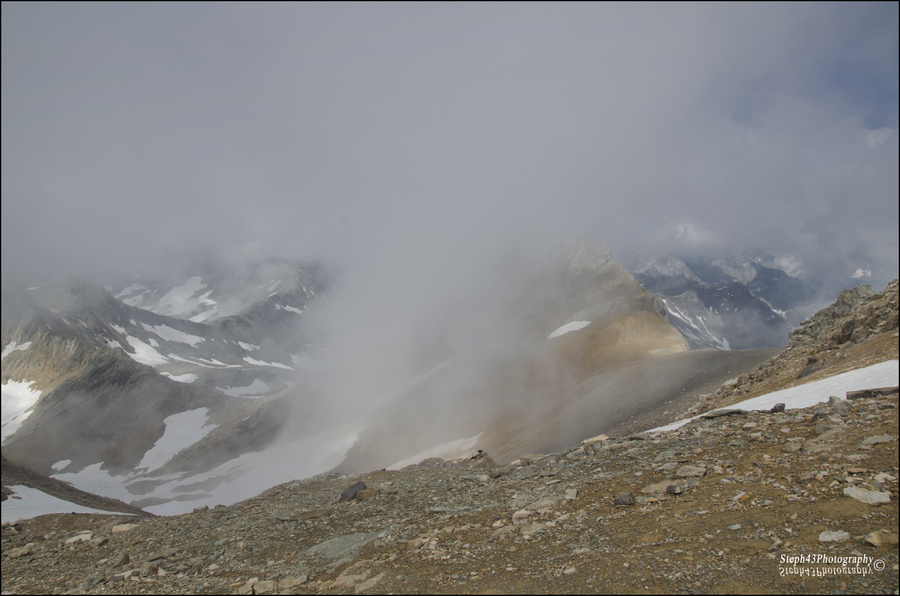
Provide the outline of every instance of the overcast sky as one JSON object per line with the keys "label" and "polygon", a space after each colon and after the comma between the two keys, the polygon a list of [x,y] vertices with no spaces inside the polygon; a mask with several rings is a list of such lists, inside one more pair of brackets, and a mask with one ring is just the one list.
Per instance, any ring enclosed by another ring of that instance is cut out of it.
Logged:
{"label": "overcast sky", "polygon": [[479,4],[20,4],[2,3],[2,253],[4,270],[13,263],[25,278],[141,265],[170,250],[212,246],[223,254],[316,256],[374,271],[388,261],[401,279],[425,268],[461,268],[521,243],[530,244],[581,235],[603,240],[618,256],[630,250],[716,250],[758,247],[791,254],[807,269],[864,267],[894,278],[898,264],[898,4]]}

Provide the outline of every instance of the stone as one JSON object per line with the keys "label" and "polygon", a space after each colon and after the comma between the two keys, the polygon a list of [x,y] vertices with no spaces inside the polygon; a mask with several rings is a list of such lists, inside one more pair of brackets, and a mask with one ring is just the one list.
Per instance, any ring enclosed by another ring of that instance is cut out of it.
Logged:
{"label": "stone", "polygon": [[662,494],[666,493],[667,488],[672,482],[668,480],[664,480],[664,481],[646,486],[641,490],[642,494]]}
{"label": "stone", "polygon": [[871,445],[889,442],[893,442],[894,437],[890,435],[877,435],[875,436],[869,437],[862,441],[862,445]]}
{"label": "stone", "polygon": [[91,540],[92,536],[91,532],[83,532],[69,538],[64,541],[65,544],[72,544],[80,542],[87,542]]}
{"label": "stone", "polygon": [[686,465],[678,469],[675,473],[676,477],[682,478],[695,477],[703,477],[706,473],[706,468],[702,466]]}
{"label": "stone", "polygon": [[267,594],[272,592],[276,590],[277,585],[275,581],[271,580],[261,580],[256,583],[253,587],[253,594]]}
{"label": "stone", "polygon": [[340,536],[320,543],[304,551],[304,556],[315,556],[323,558],[337,558],[356,551],[376,539],[379,532],[373,532],[369,533],[358,533]]}
{"label": "stone", "polygon": [[770,412],[773,413],[777,413],[784,412],[785,410],[785,403],[777,403],[771,408]]}
{"label": "stone", "polygon": [[576,568],[572,567],[568,568],[562,573],[565,575],[572,575],[576,573]]}
{"label": "stone", "polygon": [[855,400],[890,395],[898,393],[898,386],[890,387],[852,391],[847,392],[846,395],[847,400]]}
{"label": "stone", "polygon": [[308,579],[306,575],[301,575],[294,577],[284,578],[278,581],[278,591],[286,591],[291,590],[300,586],[305,583]]}
{"label": "stone", "polygon": [[851,537],[849,533],[844,531],[824,531],[819,534],[819,543],[838,542],[844,542],[849,541]]}
{"label": "stone", "polygon": [[178,548],[168,548],[161,551],[156,552],[143,559],[142,562],[151,562],[167,558],[172,556],[178,553]]}
{"label": "stone", "polygon": [[700,416],[699,418],[708,419],[726,416],[745,415],[749,413],[745,410],[739,409],[725,409],[723,410],[715,410],[706,413]]}
{"label": "stone", "polygon": [[129,563],[131,559],[129,553],[126,552],[122,552],[112,561],[111,566],[115,568]]}
{"label": "stone", "polygon": [[530,511],[523,509],[515,512],[512,516],[513,521],[522,520],[530,517],[531,513]]}
{"label": "stone", "polygon": [[22,547],[11,549],[9,553],[9,558],[14,559],[34,553],[34,543],[28,543]]}
{"label": "stone", "polygon": [[614,498],[614,504],[618,506],[626,506],[635,504],[636,500],[633,494],[629,492],[618,492]]}
{"label": "stone", "polygon": [[138,524],[120,524],[112,527],[110,532],[114,534],[127,532],[133,529],[138,527]]}
{"label": "stone", "polygon": [[568,500],[573,500],[577,498],[577,489],[571,488],[565,490],[565,499]]}
{"label": "stone", "polygon": [[582,441],[582,445],[590,445],[599,442],[603,443],[609,440],[609,436],[602,434]]}
{"label": "stone", "polygon": [[356,493],[356,498],[360,500],[366,500],[373,497],[381,491],[377,488],[367,488]]}
{"label": "stone", "polygon": [[896,548],[898,545],[898,535],[894,533],[890,533],[881,531],[875,531],[868,534],[864,537],[865,542],[877,548],[879,548],[883,546]]}
{"label": "stone", "polygon": [[340,501],[348,501],[356,498],[357,494],[362,491],[367,489],[366,485],[361,481],[348,487],[343,490],[340,496]]}
{"label": "stone", "polygon": [[891,499],[891,494],[888,492],[870,491],[862,488],[854,487],[848,487],[843,489],[844,496],[850,497],[870,505],[874,505],[889,504]]}

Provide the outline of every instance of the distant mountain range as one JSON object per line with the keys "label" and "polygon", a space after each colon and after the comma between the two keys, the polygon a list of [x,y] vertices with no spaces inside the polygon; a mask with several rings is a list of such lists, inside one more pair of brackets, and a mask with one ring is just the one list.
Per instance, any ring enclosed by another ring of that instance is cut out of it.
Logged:
{"label": "distant mountain range", "polygon": [[[434,329],[424,329],[413,354],[354,354],[354,346],[338,346],[317,322],[317,311],[335,290],[334,273],[323,264],[274,259],[235,267],[206,258],[172,264],[156,275],[122,275],[104,286],[77,279],[27,289],[13,279],[4,279],[2,305],[3,455],[16,464],[155,513],[178,513],[199,505],[238,501],[278,483],[330,470],[363,471],[394,466],[432,453],[484,449],[500,464],[526,453],[549,452],[604,432],[636,432],[662,424],[723,384],[762,364],[787,343],[791,313],[807,307],[813,293],[807,284],[764,261],[665,257],[643,263],[631,276],[599,241],[575,240],[557,243],[545,264],[522,272],[486,307],[482,296],[454,313],[436,312]],[[374,357],[385,362],[407,358],[407,376],[383,378],[377,386],[357,377],[353,365]]]}
{"label": "distant mountain range", "polygon": [[783,346],[787,344],[789,332],[799,323],[824,305],[814,303],[818,292],[807,283],[778,268],[770,254],[759,251],[738,258],[720,259],[669,255],[639,262],[633,267],[635,279],[650,291],[662,297],[672,324],[681,332],[692,348],[740,349]]}

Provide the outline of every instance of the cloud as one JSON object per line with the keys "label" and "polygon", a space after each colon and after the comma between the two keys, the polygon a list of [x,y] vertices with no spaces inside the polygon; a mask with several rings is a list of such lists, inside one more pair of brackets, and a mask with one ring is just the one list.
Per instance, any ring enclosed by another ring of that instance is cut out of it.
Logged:
{"label": "cloud", "polygon": [[628,5],[287,5],[51,5],[3,4],[2,264],[34,277],[117,269],[155,263],[165,251],[206,247],[222,254],[320,256],[394,285],[452,286],[490,254],[578,234],[601,239],[618,255],[629,249],[669,248],[685,221],[681,241],[703,241],[710,249],[761,246],[796,255],[810,268],[823,268],[853,253],[887,275],[896,275],[898,152],[897,131],[897,8],[890,4],[660,6],[651,11]]}

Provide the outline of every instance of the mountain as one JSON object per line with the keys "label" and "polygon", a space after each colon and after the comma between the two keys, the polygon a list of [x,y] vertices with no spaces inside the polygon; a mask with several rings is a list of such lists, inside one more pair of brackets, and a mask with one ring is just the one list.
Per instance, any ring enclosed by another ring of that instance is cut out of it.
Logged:
{"label": "mountain", "polygon": [[[737,383],[727,383],[703,404],[726,398],[729,407],[637,435],[624,432],[590,438],[554,451],[524,454],[501,466],[491,454],[474,450],[449,461],[435,456],[396,469],[323,474],[274,486],[244,501],[196,509],[178,516],[137,518],[118,515],[47,515],[2,526],[3,592],[214,593],[478,593],[544,591],[551,593],[630,592],[669,593],[728,593],[773,591],[803,594],[839,592],[889,593],[897,590],[898,498],[897,281],[879,294],[864,286],[847,292],[792,334],[790,345]],[[806,375],[803,363],[820,355],[820,366]],[[827,552],[828,562],[808,559],[815,552]]]}
{"label": "mountain", "polygon": [[449,449],[483,449],[499,463],[509,462],[522,454],[558,449],[598,434],[628,427],[634,432],[653,427],[674,409],[773,355],[771,350],[750,350],[728,353],[712,350],[693,351],[667,318],[663,302],[640,286],[612,257],[608,247],[596,241],[578,240],[559,243],[547,266],[525,277],[501,310],[517,333],[493,350],[460,351],[367,415],[368,424],[337,470],[355,472],[383,467],[435,450],[438,443]]}
{"label": "mountain", "polygon": [[335,468],[350,470],[386,467],[448,442],[492,449],[498,461],[508,461],[522,452],[556,448],[622,425],[647,428],[666,418],[674,408],[772,356],[767,351],[693,351],[667,319],[662,301],[646,291],[613,259],[607,246],[593,240],[559,242],[546,263],[524,271],[492,298],[481,297],[457,311],[435,314],[436,326],[423,332],[414,367],[379,393],[359,396],[346,386],[360,360],[352,349],[336,350],[325,368],[320,356],[333,348],[315,321],[316,301],[325,299],[331,284],[329,271],[317,264],[271,261],[233,269],[205,261],[153,280],[145,274],[138,289],[132,275],[104,288],[80,279],[28,290],[15,283],[3,283],[4,455],[14,463],[157,513],[176,513],[199,504],[244,498],[277,483]]}
{"label": "mountain", "polygon": [[633,267],[636,279],[648,290],[661,296],[673,323],[693,348],[738,349],[786,346],[788,334],[795,325],[824,305],[811,305],[817,294],[810,285],[778,268],[772,255],[763,251],[756,251],[738,258],[723,259],[698,256],[666,256],[638,261]]}
{"label": "mountain", "polygon": [[[148,483],[168,474],[199,473],[271,444],[282,425],[286,392],[309,377],[318,368],[314,334],[306,331],[305,315],[315,296],[327,292],[327,274],[319,264],[281,263],[282,278],[267,281],[266,292],[255,291],[255,299],[245,302],[240,312],[200,323],[158,314],[123,303],[97,284],[71,279],[57,285],[28,290],[12,279],[3,282],[3,454],[13,461],[43,474],[100,476],[112,484],[130,485],[134,491],[116,494],[127,501],[147,492]],[[171,482],[164,496],[155,495],[153,503],[167,502],[197,491],[178,489]],[[202,442],[202,455],[184,449]],[[230,304],[237,301],[221,292],[219,298]],[[170,298],[166,304],[189,315]],[[178,295],[189,303],[192,295],[185,291]]]}

